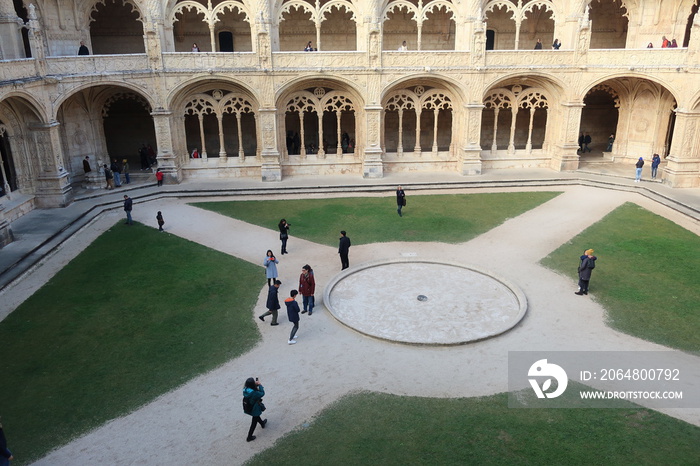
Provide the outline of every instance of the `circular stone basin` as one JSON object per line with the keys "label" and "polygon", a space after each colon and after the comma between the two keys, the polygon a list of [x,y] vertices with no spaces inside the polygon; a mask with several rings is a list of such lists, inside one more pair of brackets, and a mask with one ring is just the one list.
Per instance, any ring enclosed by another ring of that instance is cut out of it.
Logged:
{"label": "circular stone basin", "polygon": [[369,263],[353,269],[348,269],[335,277],[325,290],[325,303],[334,317],[344,324],[366,335],[397,342],[415,344],[448,345],[465,343],[480,340],[498,335],[512,328],[524,317],[527,309],[527,300],[521,290],[507,281],[490,273],[471,266],[417,259],[413,258]]}

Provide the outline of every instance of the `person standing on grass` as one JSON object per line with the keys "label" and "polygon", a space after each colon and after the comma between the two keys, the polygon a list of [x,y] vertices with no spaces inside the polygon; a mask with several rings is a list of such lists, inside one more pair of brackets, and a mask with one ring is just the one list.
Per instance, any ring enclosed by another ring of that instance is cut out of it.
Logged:
{"label": "person standing on grass", "polygon": [[164,176],[160,169],[157,169],[155,175],[157,182],[157,186],[159,187],[163,185],[163,180]]}
{"label": "person standing on grass", "polygon": [[399,216],[401,217],[402,215],[402,207],[405,206],[406,201],[405,198],[405,193],[401,186],[398,186],[396,193],[397,211]]}
{"label": "person standing on grass", "polygon": [[164,231],[163,226],[165,222],[164,221],[161,211],[158,211],[156,217],[157,222],[159,227],[159,231]]}
{"label": "person standing on grass", "polygon": [[339,239],[339,248],[338,252],[340,256],[341,264],[341,270],[347,269],[349,266],[349,249],[351,245],[350,238],[346,236],[346,231],[340,231],[341,236]]}
{"label": "person standing on grass", "polygon": [[291,332],[289,337],[288,344],[291,345],[296,343],[296,332],[298,332],[300,316],[299,318],[300,311],[298,303],[296,301],[296,297],[298,294],[298,290],[291,290],[290,297],[285,300],[285,304],[287,308],[288,319],[293,325]]}
{"label": "person standing on grass", "polygon": [[302,272],[299,281],[299,290],[303,297],[303,309],[302,314],[307,313],[311,316],[315,305],[315,299],[314,295],[315,291],[315,280],[314,273],[309,264],[307,264],[302,267]]}
{"label": "person standing on grass", "polygon": [[579,285],[579,290],[574,294],[579,295],[587,295],[589,290],[589,284],[593,268],[595,268],[595,262],[598,258],[593,255],[594,251],[593,249],[587,249],[581,257],[581,261],[578,268],[579,280],[578,287]]}
{"label": "person standing on grass", "polygon": [[124,203],[123,207],[125,212],[126,212],[126,216],[127,220],[126,220],[125,224],[130,225],[134,224],[133,223],[131,215],[132,208],[133,202],[131,198],[127,195],[124,195]]}
{"label": "person standing on grass", "polygon": [[248,442],[255,440],[256,436],[253,434],[258,424],[264,429],[267,423],[267,419],[263,420],[261,418],[263,410],[262,399],[265,394],[264,388],[257,378],[254,379],[251,377],[246,380],[244,385],[243,394],[244,399],[252,408],[248,414],[252,417],[251,426],[250,426],[246,440]]}
{"label": "person standing on grass", "polygon": [[278,228],[280,232],[281,248],[281,254],[288,254],[287,249],[286,249],[289,231],[290,226],[285,219],[281,219],[278,225]]}
{"label": "person standing on grass", "polygon": [[639,157],[639,158],[635,165],[636,169],[636,173],[635,182],[641,182],[642,170],[644,163],[643,157]]}
{"label": "person standing on grass", "polygon": [[658,168],[660,164],[661,160],[659,154],[654,154],[652,159],[651,166],[651,177],[652,179],[656,179]]}
{"label": "person standing on grass", "polygon": [[264,260],[264,265],[266,269],[266,277],[268,282],[268,286],[272,286],[277,278],[278,277],[278,273],[276,265],[280,262],[275,258],[273,253],[271,250],[267,250],[266,256]]}
{"label": "person standing on grass", "polygon": [[278,290],[281,284],[281,281],[275,279],[273,286],[269,287],[267,300],[266,304],[267,312],[259,316],[259,319],[264,322],[264,317],[272,314],[272,319],[271,326],[275,326],[279,325],[277,321],[278,315],[278,311],[281,307],[279,301],[278,294]]}

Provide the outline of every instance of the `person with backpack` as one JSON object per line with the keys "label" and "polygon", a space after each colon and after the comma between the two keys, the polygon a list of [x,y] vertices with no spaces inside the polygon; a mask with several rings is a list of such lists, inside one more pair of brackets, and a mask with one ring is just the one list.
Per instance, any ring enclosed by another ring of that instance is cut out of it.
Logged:
{"label": "person with backpack", "polygon": [[581,261],[578,268],[579,280],[578,287],[579,285],[579,290],[574,294],[579,295],[588,295],[589,285],[593,267],[594,269],[597,257],[593,255],[594,251],[593,249],[587,249],[581,257]]}
{"label": "person with backpack", "polygon": [[244,413],[250,415],[252,418],[251,425],[249,429],[246,441],[249,442],[255,440],[257,436],[253,435],[258,423],[264,429],[267,423],[267,419],[263,420],[261,418],[262,412],[266,409],[262,400],[265,394],[264,388],[260,383],[258,378],[249,377],[244,384],[243,393],[243,407]]}
{"label": "person with backpack", "polygon": [[293,325],[288,342],[289,345],[296,344],[296,333],[299,327],[299,319],[300,309],[298,304],[296,301],[296,297],[298,294],[298,290],[291,290],[290,297],[285,300],[285,304],[287,308],[287,314],[289,320]]}

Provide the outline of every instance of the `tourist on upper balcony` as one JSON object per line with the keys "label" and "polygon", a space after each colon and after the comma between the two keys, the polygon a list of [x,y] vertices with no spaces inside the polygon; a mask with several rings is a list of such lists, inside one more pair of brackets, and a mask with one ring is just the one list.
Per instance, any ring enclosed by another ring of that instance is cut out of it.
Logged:
{"label": "tourist on upper balcony", "polygon": [[662,36],[662,48],[668,48],[670,44],[670,43],[666,37],[664,36]]}
{"label": "tourist on upper balcony", "polygon": [[544,47],[542,45],[541,38],[540,40],[538,37],[537,42],[534,48],[536,50],[540,50]]}
{"label": "tourist on upper balcony", "polygon": [[407,51],[407,44],[405,40],[404,40],[400,46],[399,45],[398,51]]}
{"label": "tourist on upper balcony", "polygon": [[670,43],[669,48],[676,48],[678,47],[676,39],[672,39],[671,44]]}
{"label": "tourist on upper balcony", "polygon": [[191,51],[194,52],[200,52],[200,49],[196,43],[193,43]]}
{"label": "tourist on upper balcony", "polygon": [[653,44],[654,43],[650,42],[649,43],[647,46],[647,48],[653,48]]}
{"label": "tourist on upper balcony", "polygon": [[312,45],[312,41],[309,41],[305,47],[304,50],[306,52],[310,52],[314,51],[314,49]]}
{"label": "tourist on upper balcony", "polygon": [[80,41],[80,46],[78,51],[78,55],[90,55],[89,49],[87,47],[84,43],[84,41]]}
{"label": "tourist on upper balcony", "polygon": [[552,45],[552,49],[555,50],[559,50],[561,46],[561,42],[557,39],[555,39]]}

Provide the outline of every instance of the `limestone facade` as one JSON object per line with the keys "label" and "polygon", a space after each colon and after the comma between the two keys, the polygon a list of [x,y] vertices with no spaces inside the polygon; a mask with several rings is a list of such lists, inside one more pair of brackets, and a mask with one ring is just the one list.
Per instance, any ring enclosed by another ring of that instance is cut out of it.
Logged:
{"label": "limestone facade", "polygon": [[[505,167],[546,167],[556,170],[576,170],[579,164],[578,141],[580,132],[590,133],[596,153],[605,150],[610,133],[616,136],[610,156],[621,164],[658,153],[668,161],[662,180],[675,187],[700,187],[700,19],[697,0],[197,0],[24,0],[0,0],[0,141],[2,196],[11,198],[16,191],[31,196],[34,207],[60,207],[72,202],[72,186],[83,181],[82,161],[88,154],[96,167],[113,158],[129,158],[131,167],[140,167],[138,151],[142,144],[152,145],[169,184],[188,178],[256,177],[271,182],[293,175],[334,174],[380,178],[386,173],[422,171],[452,171],[468,176]],[[663,37],[676,40],[677,48],[662,48]],[[81,40],[91,54],[77,56]],[[556,38],[562,47],[551,47]]]}

